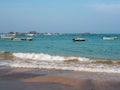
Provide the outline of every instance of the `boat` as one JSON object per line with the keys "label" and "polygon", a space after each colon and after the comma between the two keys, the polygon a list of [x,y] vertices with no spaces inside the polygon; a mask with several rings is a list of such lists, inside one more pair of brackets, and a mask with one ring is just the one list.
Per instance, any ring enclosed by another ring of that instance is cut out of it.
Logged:
{"label": "boat", "polygon": [[29,33],[25,35],[29,36],[34,36],[36,34],[32,34]]}
{"label": "boat", "polygon": [[106,37],[106,36],[101,39],[106,40],[115,40],[119,38],[115,36],[113,37]]}
{"label": "boat", "polygon": [[76,41],[85,41],[85,38],[74,38],[71,40]]}
{"label": "boat", "polygon": [[0,36],[1,39],[12,39],[16,37],[17,36],[7,35],[4,34]]}
{"label": "boat", "polygon": [[14,38],[10,40],[19,41],[32,41],[32,38]]}

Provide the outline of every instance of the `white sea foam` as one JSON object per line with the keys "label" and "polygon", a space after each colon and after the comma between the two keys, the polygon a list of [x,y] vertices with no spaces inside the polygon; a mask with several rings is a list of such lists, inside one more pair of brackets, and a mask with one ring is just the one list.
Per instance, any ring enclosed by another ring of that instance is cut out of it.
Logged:
{"label": "white sea foam", "polygon": [[95,72],[100,72],[115,73],[120,73],[120,65],[119,67],[106,65],[102,65],[88,64],[89,65],[82,64],[78,63],[80,64],[70,64],[54,62],[55,63],[51,62],[39,62],[39,63],[35,61],[31,62],[29,62],[29,63],[23,60],[16,60],[14,61],[9,65],[13,67],[17,67],[32,68],[40,68],[53,69],[68,70],[80,71]]}
{"label": "white sea foam", "polygon": [[72,60],[77,60],[83,62],[89,62],[90,60],[91,59],[81,57],[67,56],[68,57],[62,56],[54,56],[47,54],[39,53],[41,54],[31,53],[13,53],[13,56],[21,59],[27,59],[34,60],[38,60],[51,61],[59,61]]}
{"label": "white sea foam", "polygon": [[[14,57],[17,57],[16,60],[14,60],[8,64],[12,67],[18,67],[33,68],[40,68],[53,69],[68,70],[80,71],[95,72],[100,72],[115,73],[120,73],[120,65],[118,64],[119,65],[113,64],[107,64],[97,63],[93,63],[92,60],[88,59],[90,58],[76,57],[72,56],[68,57],[69,56],[65,57],[67,56],[54,56],[46,54],[40,53],[41,54],[31,53],[13,53]],[[73,60],[72,64],[71,62],[64,62],[69,60]],[[77,62],[74,62],[74,60],[77,60]],[[86,62],[88,63],[83,63]]]}
{"label": "white sea foam", "polygon": [[52,56],[47,54],[39,53],[41,54],[31,53],[13,53],[13,57],[14,56],[18,58],[25,59],[38,60],[42,60],[49,61],[47,60],[52,61],[64,61],[66,59],[64,57],[58,56]]}

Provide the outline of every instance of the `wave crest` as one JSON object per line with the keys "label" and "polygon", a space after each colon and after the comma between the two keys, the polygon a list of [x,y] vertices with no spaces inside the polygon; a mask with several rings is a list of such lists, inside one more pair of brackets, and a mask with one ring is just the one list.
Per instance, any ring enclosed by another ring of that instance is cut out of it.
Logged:
{"label": "wave crest", "polygon": [[94,60],[87,58],[83,57],[67,56],[58,56],[41,53],[37,53],[39,54],[35,53],[7,53],[3,52],[2,55],[11,55],[13,57],[10,62],[5,60],[6,63],[8,64],[4,64],[12,67],[16,67],[33,68],[40,68],[53,69],[70,70],[80,71],[97,72],[103,72],[116,73],[120,73],[120,61],[116,61],[102,60],[98,59],[100,60]]}
{"label": "wave crest", "polygon": [[87,58],[78,57],[72,56],[56,56],[52,55],[54,56],[48,54],[40,53],[41,54],[31,53],[13,53],[13,56],[20,59],[24,59],[37,60],[51,61],[66,61],[71,60],[69,61],[73,60],[77,60],[83,62],[88,62],[91,60]]}

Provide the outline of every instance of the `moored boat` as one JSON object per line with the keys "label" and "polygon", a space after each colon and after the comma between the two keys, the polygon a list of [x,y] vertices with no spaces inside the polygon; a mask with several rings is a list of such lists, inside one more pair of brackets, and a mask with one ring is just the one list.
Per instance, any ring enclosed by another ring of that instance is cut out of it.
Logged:
{"label": "moored boat", "polygon": [[18,41],[32,41],[32,38],[14,38],[11,40]]}
{"label": "moored boat", "polygon": [[76,41],[85,41],[85,38],[74,38],[71,40]]}
{"label": "moored boat", "polygon": [[106,37],[106,36],[101,39],[106,40],[115,40],[119,38],[115,36],[113,37]]}
{"label": "moored boat", "polygon": [[29,36],[34,36],[36,34],[32,34],[29,33],[25,35]]}
{"label": "moored boat", "polygon": [[4,34],[0,36],[1,39],[12,39],[16,37],[17,36],[7,35]]}

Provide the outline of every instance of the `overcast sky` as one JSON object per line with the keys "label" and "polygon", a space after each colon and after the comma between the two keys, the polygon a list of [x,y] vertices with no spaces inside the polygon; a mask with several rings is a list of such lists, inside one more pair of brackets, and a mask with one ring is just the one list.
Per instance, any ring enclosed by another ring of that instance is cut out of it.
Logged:
{"label": "overcast sky", "polygon": [[40,32],[50,32],[69,33],[80,33],[84,32],[97,33],[120,33],[120,0],[0,0],[0,32],[8,32],[12,31],[23,32],[33,31],[34,30]]}

